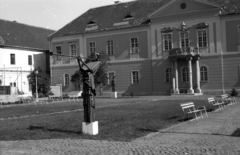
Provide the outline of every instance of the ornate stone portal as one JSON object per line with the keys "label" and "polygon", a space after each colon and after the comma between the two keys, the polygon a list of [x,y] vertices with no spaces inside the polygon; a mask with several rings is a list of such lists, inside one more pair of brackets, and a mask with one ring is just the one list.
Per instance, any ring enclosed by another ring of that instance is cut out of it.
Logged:
{"label": "ornate stone portal", "polygon": [[[188,87],[187,94],[201,94],[200,81],[200,69],[199,65],[200,55],[197,49],[192,47],[187,47],[189,48],[176,48],[169,51],[169,58],[172,63],[172,89],[171,93],[174,94],[180,94],[181,92],[181,88],[179,88],[179,75],[178,66],[179,60],[186,60],[188,65],[188,85],[189,83]],[[193,72],[192,63],[195,62],[196,67],[195,72],[196,70],[195,89],[193,86]]]}

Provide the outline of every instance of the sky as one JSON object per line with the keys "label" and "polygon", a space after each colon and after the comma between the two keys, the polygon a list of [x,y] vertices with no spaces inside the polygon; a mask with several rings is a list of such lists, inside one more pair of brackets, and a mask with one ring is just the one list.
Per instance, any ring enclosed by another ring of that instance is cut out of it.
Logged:
{"label": "sky", "polygon": [[[21,23],[34,26],[41,27],[53,30],[57,30],[61,28],[82,14],[91,8],[114,4],[115,0],[0,0],[0,19],[11,21],[15,21]],[[133,0],[118,0],[121,2],[127,2]]]}

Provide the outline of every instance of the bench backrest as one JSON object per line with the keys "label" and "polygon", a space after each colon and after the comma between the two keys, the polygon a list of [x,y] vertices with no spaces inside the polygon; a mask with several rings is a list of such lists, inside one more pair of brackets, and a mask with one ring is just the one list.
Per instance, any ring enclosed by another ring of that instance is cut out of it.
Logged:
{"label": "bench backrest", "polygon": [[208,98],[208,103],[210,104],[214,104],[215,103],[215,99],[213,98]]}
{"label": "bench backrest", "polygon": [[195,106],[194,106],[193,102],[187,102],[189,103],[185,103],[181,104],[182,109],[185,113],[185,110],[189,109],[190,111],[191,109],[195,110]]}
{"label": "bench backrest", "polygon": [[221,94],[222,99],[224,99],[228,98],[228,95],[226,94],[222,95]]}

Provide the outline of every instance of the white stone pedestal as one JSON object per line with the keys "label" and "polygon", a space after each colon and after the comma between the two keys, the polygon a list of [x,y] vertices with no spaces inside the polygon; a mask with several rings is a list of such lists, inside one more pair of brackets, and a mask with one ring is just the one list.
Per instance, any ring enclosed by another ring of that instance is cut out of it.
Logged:
{"label": "white stone pedestal", "polygon": [[97,121],[90,123],[82,122],[82,130],[83,134],[93,135],[97,135],[98,133],[98,121]]}
{"label": "white stone pedestal", "polygon": [[117,92],[111,92],[111,98],[117,98]]}

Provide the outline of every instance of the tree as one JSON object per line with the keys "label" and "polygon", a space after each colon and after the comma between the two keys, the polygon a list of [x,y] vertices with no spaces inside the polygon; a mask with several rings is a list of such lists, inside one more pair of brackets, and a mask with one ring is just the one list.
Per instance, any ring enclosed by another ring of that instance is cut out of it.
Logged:
{"label": "tree", "polygon": [[[96,86],[100,85],[101,86],[106,84],[107,78],[107,67],[109,64],[109,59],[110,61],[108,54],[107,56],[106,52],[102,51],[103,52],[99,53],[99,59],[101,62],[100,66],[94,77],[95,84]],[[72,75],[71,80],[71,81],[74,85],[78,85],[80,86],[82,82],[82,80],[81,82],[82,78],[81,75],[79,71],[76,71],[74,75]],[[95,53],[91,53],[88,57],[85,62],[86,63],[93,61],[94,61],[98,58],[96,58],[96,54]],[[101,91],[102,93],[102,90]]]}
{"label": "tree", "polygon": [[37,93],[36,92],[36,76],[35,72],[36,70],[38,71],[37,78],[37,86],[39,97],[44,97],[48,96],[51,92],[50,83],[50,78],[48,74],[43,71],[42,70],[39,66],[38,68],[37,68],[31,72],[30,73],[27,77],[29,82],[29,85],[31,89],[33,94]]}
{"label": "tree", "polygon": [[82,77],[80,71],[79,70],[77,71],[71,76],[71,80],[70,80],[73,84],[74,85],[76,90],[81,90],[81,86],[80,88],[82,81]]}
{"label": "tree", "polygon": [[[110,63],[109,62],[109,57],[106,53],[106,52],[103,51],[99,53],[99,59],[101,63],[99,68],[94,77],[95,85],[97,86],[101,84],[105,85],[108,77],[107,76],[107,68]],[[95,53],[91,53],[88,57],[90,59],[87,59],[86,63],[93,61],[95,61],[96,57],[96,54]]]}

